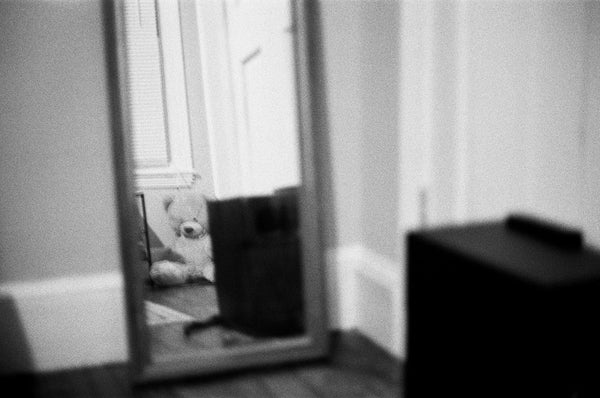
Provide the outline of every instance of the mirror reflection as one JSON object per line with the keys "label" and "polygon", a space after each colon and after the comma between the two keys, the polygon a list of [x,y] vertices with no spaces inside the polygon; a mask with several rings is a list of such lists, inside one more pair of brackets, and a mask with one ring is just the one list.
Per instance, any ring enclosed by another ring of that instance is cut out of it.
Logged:
{"label": "mirror reflection", "polygon": [[291,3],[284,1],[199,0],[195,1],[131,0],[124,3],[124,24],[127,72],[127,96],[134,157],[137,198],[141,217],[139,249],[144,268],[144,307],[152,362],[171,356],[186,355],[195,350],[223,349],[299,336],[305,333],[298,207],[301,179]]}

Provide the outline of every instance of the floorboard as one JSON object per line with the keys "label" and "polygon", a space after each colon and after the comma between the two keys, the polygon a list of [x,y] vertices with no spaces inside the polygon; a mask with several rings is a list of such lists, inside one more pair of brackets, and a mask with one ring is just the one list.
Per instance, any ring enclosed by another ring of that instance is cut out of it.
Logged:
{"label": "floorboard", "polygon": [[0,378],[4,391],[19,391],[18,396],[39,398],[58,397],[62,398],[77,397],[105,398],[120,397],[148,398],[161,397],[171,398],[214,397],[258,397],[262,398],[297,397],[315,398],[319,397],[402,397],[402,364],[356,331],[333,334],[331,356],[327,360],[272,368],[248,370],[222,375],[188,379],[144,386],[131,387],[128,381],[126,364],[120,364],[35,375],[22,375]]}
{"label": "floorboard", "polygon": [[215,286],[208,283],[196,283],[186,285],[170,287],[151,287],[150,285],[146,291],[146,299],[151,301],[174,309],[180,312],[190,315],[199,320],[204,320],[218,313],[218,307]]}
{"label": "floorboard", "polygon": [[[263,343],[269,340],[264,338],[255,338],[234,330],[217,326],[208,328],[201,331],[197,331],[186,337],[183,333],[185,322],[164,323],[166,324],[149,325],[151,356],[158,361],[164,357],[188,353],[192,350],[202,350],[226,348],[237,345],[245,345],[259,342]],[[152,302],[193,317],[197,320],[203,321],[219,313],[215,288],[211,283],[196,283],[187,285],[172,287],[148,287],[145,293],[145,299]]]}
{"label": "floorboard", "polygon": [[283,397],[287,396],[294,397],[298,397],[315,398],[320,396],[318,392],[309,384],[308,384],[299,377],[297,370],[292,370],[288,371],[281,371],[262,374],[261,377],[263,379],[267,389],[276,397]]}

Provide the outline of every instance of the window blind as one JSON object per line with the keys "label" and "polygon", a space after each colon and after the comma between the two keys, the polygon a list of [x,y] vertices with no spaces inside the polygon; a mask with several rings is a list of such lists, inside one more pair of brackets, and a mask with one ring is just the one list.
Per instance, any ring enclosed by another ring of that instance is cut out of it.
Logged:
{"label": "window blind", "polygon": [[162,66],[157,24],[157,14],[154,0],[125,0],[124,5],[124,13],[126,44],[126,60],[128,77],[127,88],[128,106],[130,110],[130,127],[133,138],[133,154],[136,168],[169,166],[169,155],[164,100]]}

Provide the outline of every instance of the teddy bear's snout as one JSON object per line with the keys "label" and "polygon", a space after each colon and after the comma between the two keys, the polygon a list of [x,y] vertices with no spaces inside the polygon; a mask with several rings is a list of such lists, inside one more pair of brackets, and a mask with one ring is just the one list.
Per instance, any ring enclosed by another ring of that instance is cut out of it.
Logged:
{"label": "teddy bear's snout", "polygon": [[183,236],[194,239],[206,234],[206,229],[200,224],[196,222],[185,222],[180,226],[180,230]]}

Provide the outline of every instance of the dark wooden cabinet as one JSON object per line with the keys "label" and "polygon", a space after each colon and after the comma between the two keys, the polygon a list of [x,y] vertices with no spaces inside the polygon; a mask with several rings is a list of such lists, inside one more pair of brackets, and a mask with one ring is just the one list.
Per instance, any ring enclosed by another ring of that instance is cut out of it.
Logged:
{"label": "dark wooden cabinet", "polygon": [[210,225],[215,266],[216,289],[221,317],[231,326],[250,335],[264,337],[301,335],[305,331],[300,236],[298,214],[297,194],[294,189],[278,191],[273,195],[235,198],[209,202]]}
{"label": "dark wooden cabinet", "polygon": [[503,221],[414,232],[408,235],[408,345],[406,375],[406,397],[568,397],[597,396],[600,377],[600,253],[573,243],[573,236],[550,225],[539,228],[512,228]]}

